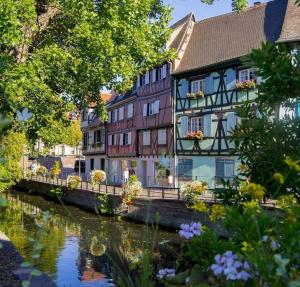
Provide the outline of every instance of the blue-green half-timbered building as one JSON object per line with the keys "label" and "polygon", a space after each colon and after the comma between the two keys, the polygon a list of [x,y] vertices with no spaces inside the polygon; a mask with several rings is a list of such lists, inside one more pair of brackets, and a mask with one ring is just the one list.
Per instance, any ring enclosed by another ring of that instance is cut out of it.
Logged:
{"label": "blue-green half-timbered building", "polygon": [[239,165],[238,156],[230,155],[234,145],[230,141],[230,132],[238,124],[239,119],[236,115],[236,107],[245,101],[252,101],[254,105],[257,94],[256,84],[261,80],[256,77],[255,70],[243,65],[241,59],[250,53],[252,49],[260,47],[263,41],[275,42],[280,40],[283,26],[289,16],[287,7],[291,5],[289,0],[277,0],[267,3],[258,3],[239,14],[234,12],[200,21],[195,23],[190,40],[179,66],[173,75],[173,94],[175,111],[174,115],[175,131],[175,148],[176,176],[180,184],[185,181],[196,180],[206,181],[211,188],[221,183],[221,178],[232,179],[237,172]]}

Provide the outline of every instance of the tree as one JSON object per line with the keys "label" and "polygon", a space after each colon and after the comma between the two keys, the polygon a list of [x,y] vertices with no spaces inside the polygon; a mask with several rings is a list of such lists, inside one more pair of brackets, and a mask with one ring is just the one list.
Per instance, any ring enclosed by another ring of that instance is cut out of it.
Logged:
{"label": "tree", "polygon": [[268,191],[267,197],[277,197],[283,194],[288,194],[293,193],[300,201],[300,170],[299,166],[300,160],[300,119],[290,117],[289,115],[279,118],[279,107],[286,109],[295,109],[300,97],[300,52],[295,49],[298,46],[291,44],[272,44],[268,43],[263,45],[261,49],[254,50],[246,61],[246,65],[257,68],[257,75],[265,79],[258,87],[259,90],[256,107],[247,103],[238,109],[238,113],[242,120],[242,124],[234,131],[233,138],[236,145],[236,153],[240,154],[241,161],[247,166],[243,174],[253,182],[260,184],[266,187]]}
{"label": "tree", "polygon": [[[0,0],[0,112],[6,114],[11,119],[16,119],[16,111],[26,107],[33,113],[33,117],[23,124],[17,121],[10,127],[14,130],[23,130],[31,141],[35,142],[38,138],[47,144],[51,136],[40,130],[50,130],[53,125],[62,128],[69,125],[65,114],[75,108],[82,108],[92,101],[98,100],[99,91],[104,87],[113,88],[117,90],[125,90],[131,86],[136,75],[155,64],[161,63],[171,57],[171,53],[163,49],[169,35],[168,24],[170,16],[170,9],[164,6],[160,0],[144,0],[140,1],[124,0],[104,0],[100,1],[86,0],[26,0],[22,1],[6,0]],[[100,117],[106,114],[102,113]]]}

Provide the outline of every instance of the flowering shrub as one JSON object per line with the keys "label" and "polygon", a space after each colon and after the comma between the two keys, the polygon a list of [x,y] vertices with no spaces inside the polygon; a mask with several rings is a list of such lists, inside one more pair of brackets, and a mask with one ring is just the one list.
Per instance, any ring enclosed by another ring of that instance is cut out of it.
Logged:
{"label": "flowering shrub", "polygon": [[55,161],[51,170],[51,177],[52,179],[56,179],[59,175],[61,172],[60,166],[60,162],[59,161]]}
{"label": "flowering shrub", "polygon": [[195,181],[191,183],[186,183],[182,185],[180,189],[181,197],[187,207],[191,207],[195,205],[197,203],[197,199],[199,195],[203,194],[207,189],[207,184],[203,182]]}
{"label": "flowering shrub", "polygon": [[244,82],[238,82],[236,85],[236,89],[239,90],[243,91],[246,90],[254,89],[256,86],[256,81],[254,80],[248,80]]}
{"label": "flowering shrub", "polygon": [[91,179],[91,181],[93,185],[100,184],[104,181],[106,180],[106,173],[104,171],[100,170],[96,170],[92,171],[90,175]]}
{"label": "flowering shrub", "polygon": [[163,279],[168,277],[172,277],[175,276],[175,269],[172,269],[166,268],[164,269],[160,269],[157,275],[157,276],[159,279]]}
{"label": "flowering shrub", "polygon": [[133,198],[138,196],[142,191],[143,190],[141,182],[138,180],[137,176],[130,176],[129,181],[122,185],[122,200],[123,204],[128,205],[132,205],[132,202]]}
{"label": "flowering shrub", "polygon": [[205,137],[204,136],[203,132],[199,130],[200,131],[194,132],[189,132],[186,137],[187,139],[192,140],[201,140]]}
{"label": "flowering shrub", "polygon": [[223,276],[228,280],[234,281],[237,280],[247,281],[251,276],[249,272],[250,268],[250,265],[245,261],[243,262],[239,261],[237,255],[235,255],[232,251],[228,251],[221,255],[219,254],[215,256],[215,263],[210,266],[210,268],[215,276]]}
{"label": "flowering shrub", "polygon": [[202,232],[201,230],[202,228],[202,224],[200,223],[196,223],[194,222],[190,224],[181,224],[181,230],[179,231],[179,235],[182,237],[186,239],[190,239],[194,237],[195,236],[200,236]]}
{"label": "flowering shrub", "polygon": [[69,177],[68,175],[67,181],[67,185],[70,190],[74,190],[78,188],[81,181],[81,178],[78,176],[74,175],[70,175]]}
{"label": "flowering shrub", "polygon": [[39,176],[46,176],[48,173],[48,169],[46,167],[42,166],[38,166],[37,171],[36,169],[36,174]]}

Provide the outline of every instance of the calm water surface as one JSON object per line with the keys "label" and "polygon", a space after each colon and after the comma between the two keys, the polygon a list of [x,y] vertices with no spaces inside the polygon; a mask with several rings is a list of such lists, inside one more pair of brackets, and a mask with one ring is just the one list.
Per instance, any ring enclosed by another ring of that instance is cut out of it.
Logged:
{"label": "calm water surface", "polygon": [[[147,229],[142,225],[121,221],[116,218],[97,216],[83,211],[77,208],[69,206],[65,207],[36,195],[30,195],[19,192],[14,192],[7,195],[10,202],[8,207],[0,212],[0,228],[12,241],[25,259],[50,276],[59,287],[68,286],[72,287],[83,286],[100,287],[116,286],[111,279],[119,276],[121,272],[127,272],[135,268],[139,262],[141,255],[145,249],[146,238],[150,237],[152,241],[159,243],[178,240],[177,234],[163,231],[153,232],[149,235]],[[163,266],[170,264],[170,255],[160,249],[156,250],[157,264]],[[31,238],[42,243],[44,247],[39,258],[32,259],[34,244]],[[45,211],[49,211],[51,216],[46,221],[42,216]]]}

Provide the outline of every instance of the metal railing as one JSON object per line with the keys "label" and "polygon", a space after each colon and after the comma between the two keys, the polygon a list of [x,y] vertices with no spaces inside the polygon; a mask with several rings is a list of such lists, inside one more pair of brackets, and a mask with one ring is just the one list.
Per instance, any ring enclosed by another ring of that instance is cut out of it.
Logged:
{"label": "metal railing", "polygon": [[[137,197],[142,198],[165,199],[176,200],[180,200],[180,189],[172,187],[147,187],[142,189],[142,193]],[[94,185],[87,180],[82,180],[78,187],[79,190],[88,191],[99,193],[117,195],[122,195],[122,188],[119,186],[111,185],[106,182],[102,184],[98,184]],[[25,180],[29,180],[48,184],[59,187],[67,187],[67,174],[62,174],[61,176],[54,179],[46,176],[33,175],[29,177],[24,177]]]}

